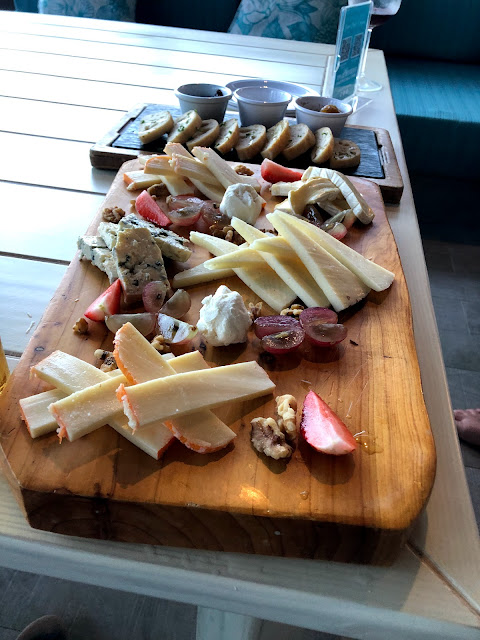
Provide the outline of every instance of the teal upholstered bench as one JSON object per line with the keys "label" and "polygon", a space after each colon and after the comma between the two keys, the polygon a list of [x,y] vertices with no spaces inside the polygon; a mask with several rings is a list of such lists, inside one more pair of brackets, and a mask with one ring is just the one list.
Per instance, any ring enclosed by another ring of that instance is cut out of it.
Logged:
{"label": "teal upholstered bench", "polygon": [[444,234],[451,240],[465,241],[465,237],[478,240],[480,227],[475,209],[478,196],[477,184],[479,173],[478,150],[480,146],[480,39],[478,31],[480,24],[480,2],[476,0],[403,0],[399,13],[383,26],[375,30],[372,39],[372,46],[383,50],[386,57],[392,93],[419,217],[420,223],[444,226]]}

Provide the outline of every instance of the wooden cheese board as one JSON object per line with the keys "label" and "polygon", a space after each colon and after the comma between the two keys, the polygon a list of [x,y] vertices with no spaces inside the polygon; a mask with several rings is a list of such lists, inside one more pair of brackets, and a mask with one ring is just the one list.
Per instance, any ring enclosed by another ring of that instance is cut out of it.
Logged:
{"label": "wooden cheese board", "polygon": [[[73,334],[72,325],[108,284],[107,277],[88,262],[74,258],[0,399],[1,462],[11,486],[32,527],[63,534],[113,540],[191,548],[384,564],[394,561],[410,527],[429,497],[435,473],[435,448],[424,403],[414,341],[409,295],[393,235],[387,220],[379,187],[366,180],[352,179],[376,214],[371,226],[354,225],[345,239],[347,244],[396,274],[391,288],[381,293],[371,292],[363,302],[339,314],[349,333],[345,342],[330,349],[309,348],[282,357],[264,354],[252,332],[246,344],[210,348],[200,338],[182,351],[199,348],[211,366],[256,360],[277,385],[276,394],[290,393],[296,397],[300,408],[307,391],[314,389],[344,421],[352,434],[361,432],[358,449],[352,455],[337,457],[317,453],[300,439],[290,462],[271,460],[253,450],[250,440],[250,419],[276,414],[272,395],[218,409],[214,412],[238,434],[232,445],[209,456],[195,453],[176,441],[157,462],[106,426],[76,441],[59,443],[55,433],[32,441],[20,416],[18,400],[49,388],[29,374],[30,367],[58,348],[94,364],[94,349],[111,347],[113,337],[102,323],[93,323],[88,336]],[[202,299],[224,283],[240,292],[246,302],[259,300],[236,276],[189,288],[193,303],[186,320],[195,324]],[[95,233],[104,206],[120,206],[129,212],[132,193],[127,191],[122,180],[123,171],[138,168],[136,159],[123,165],[87,233]],[[188,264],[169,266],[171,276],[179,268],[194,266],[210,256],[197,246]],[[271,211],[277,199],[269,197],[266,209]],[[257,226],[264,228],[268,222],[259,220]],[[259,175],[259,165],[249,165]]]}

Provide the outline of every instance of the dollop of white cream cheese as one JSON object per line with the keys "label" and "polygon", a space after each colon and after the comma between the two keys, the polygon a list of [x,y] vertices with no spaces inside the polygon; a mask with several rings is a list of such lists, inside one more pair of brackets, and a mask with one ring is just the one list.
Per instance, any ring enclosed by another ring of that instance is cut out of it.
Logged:
{"label": "dollop of white cream cheese", "polygon": [[202,307],[200,311],[200,317],[197,326],[207,342],[214,346],[225,346],[246,341],[247,333],[252,321],[241,296],[238,292],[232,291],[224,285],[220,285],[214,295],[206,296],[202,301]]}
{"label": "dollop of white cream cheese", "polygon": [[222,199],[220,206],[220,211],[224,214],[231,218],[236,217],[252,225],[256,222],[265,203],[265,201],[255,190],[252,186],[238,183],[228,186]]}

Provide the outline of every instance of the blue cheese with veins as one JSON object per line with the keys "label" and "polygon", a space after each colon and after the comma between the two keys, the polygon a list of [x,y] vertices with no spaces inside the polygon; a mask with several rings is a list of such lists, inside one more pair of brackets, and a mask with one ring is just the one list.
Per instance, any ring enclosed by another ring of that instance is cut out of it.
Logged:
{"label": "blue cheese with veins", "polygon": [[97,236],[80,236],[77,241],[77,246],[80,251],[80,259],[85,258],[90,261],[93,261],[93,253],[94,249],[99,248],[105,249],[107,245],[101,237]]}
{"label": "blue cheese with veins", "polygon": [[144,228],[118,230],[117,241],[112,251],[118,272],[118,276],[121,281],[126,303],[130,304],[141,300],[144,287],[150,282],[157,281],[163,283],[166,292],[169,284],[163,261],[162,253],[148,229]]}

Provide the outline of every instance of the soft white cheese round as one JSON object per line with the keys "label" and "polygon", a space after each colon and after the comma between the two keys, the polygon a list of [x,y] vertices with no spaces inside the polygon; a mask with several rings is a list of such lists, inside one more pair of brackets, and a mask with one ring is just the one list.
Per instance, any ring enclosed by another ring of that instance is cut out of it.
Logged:
{"label": "soft white cheese round", "polygon": [[228,287],[221,285],[213,295],[208,296],[202,300],[202,307],[200,311],[200,317],[197,326],[207,342],[214,346],[226,346],[230,344],[245,342],[247,338],[247,332],[252,321],[241,296],[238,292],[231,291]]}
{"label": "soft white cheese round", "polygon": [[252,186],[238,183],[229,186],[226,190],[220,205],[220,211],[231,218],[236,217],[252,225],[255,223],[259,216],[265,201],[255,190]]}

